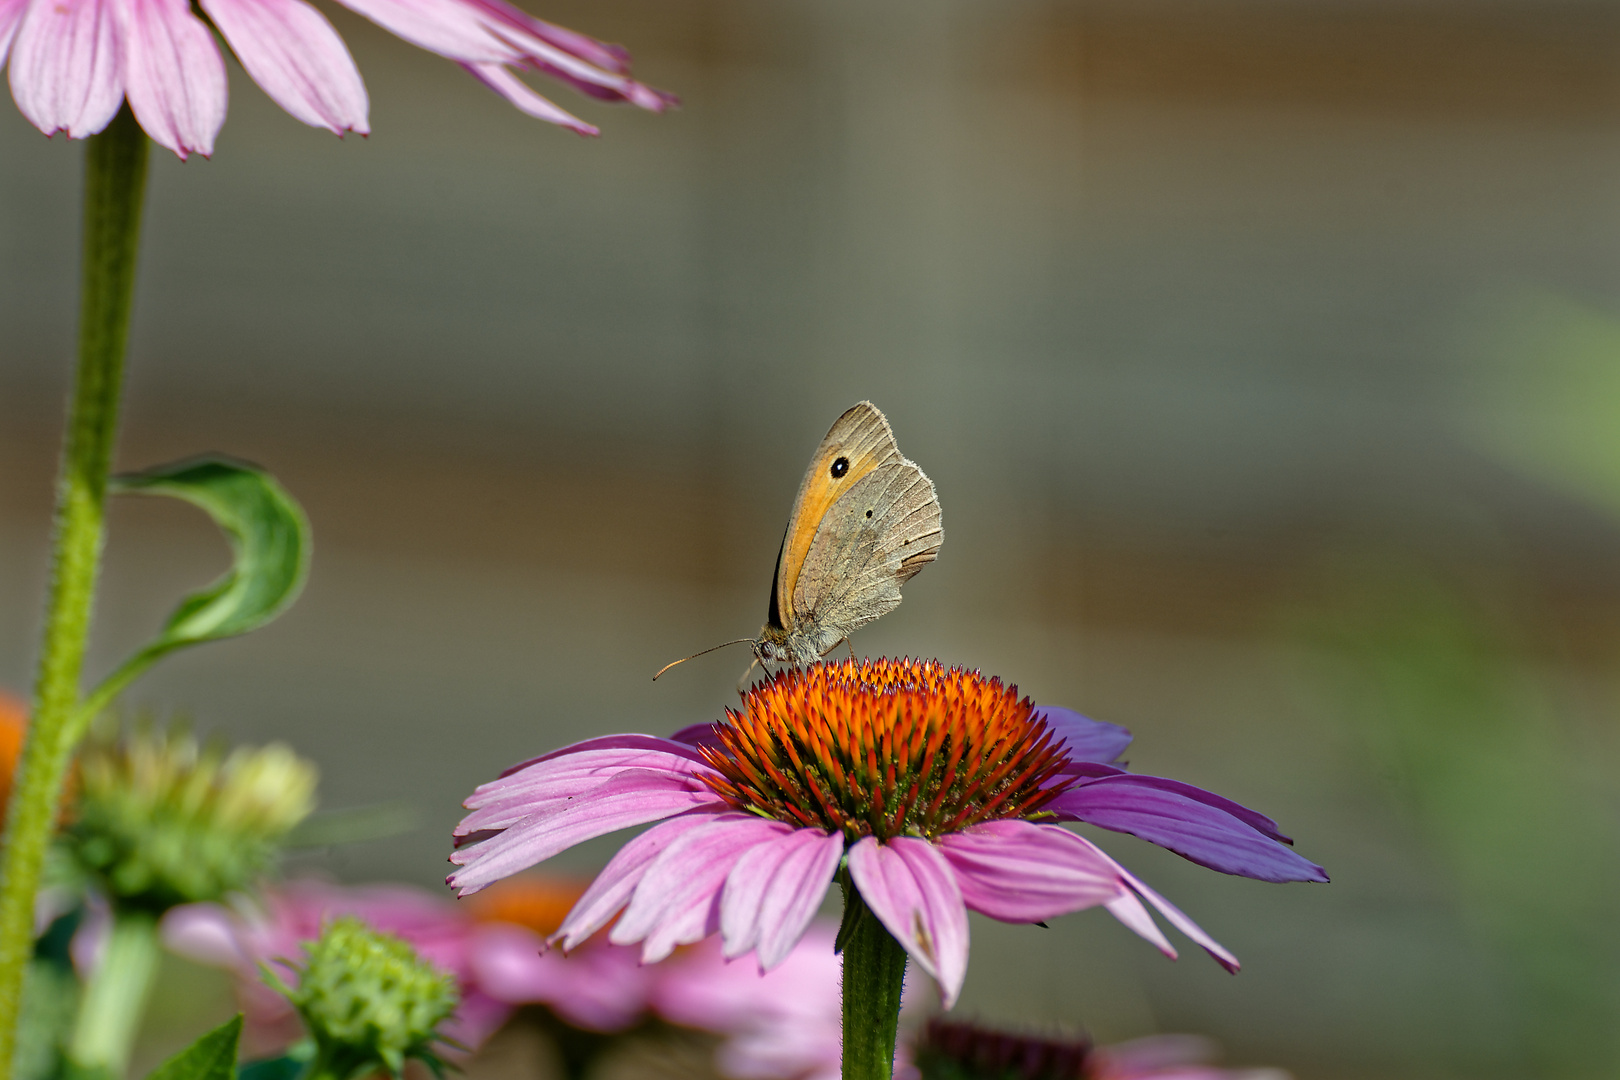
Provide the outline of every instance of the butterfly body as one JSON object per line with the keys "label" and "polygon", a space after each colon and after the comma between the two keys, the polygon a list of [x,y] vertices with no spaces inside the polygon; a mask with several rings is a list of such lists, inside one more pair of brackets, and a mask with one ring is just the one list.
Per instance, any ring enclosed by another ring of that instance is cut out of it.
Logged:
{"label": "butterfly body", "polygon": [[778,558],[767,621],[754,644],[754,654],[761,660],[808,664],[818,660],[858,628],[877,619],[900,603],[900,586],[938,555],[942,542],[941,511],[933,484],[917,465],[901,455],[886,417],[871,402],[861,402],[844,413],[834,424],[815,453],[799,489]]}

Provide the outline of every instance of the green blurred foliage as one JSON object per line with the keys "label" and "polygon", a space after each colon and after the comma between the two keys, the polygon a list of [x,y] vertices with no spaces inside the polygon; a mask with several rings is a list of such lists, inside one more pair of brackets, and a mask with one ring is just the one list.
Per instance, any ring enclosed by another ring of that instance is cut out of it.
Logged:
{"label": "green blurred foliage", "polygon": [[1325,712],[1337,717],[1363,760],[1367,783],[1383,783],[1450,884],[1451,899],[1505,1001],[1495,1062],[1501,1075],[1572,1077],[1614,1076],[1620,1068],[1620,927],[1613,918],[1620,887],[1620,829],[1614,812],[1616,790],[1583,722],[1586,706],[1530,661],[1511,612],[1435,572],[1395,559],[1353,558],[1334,566],[1329,599],[1293,627],[1323,661],[1316,674]]}

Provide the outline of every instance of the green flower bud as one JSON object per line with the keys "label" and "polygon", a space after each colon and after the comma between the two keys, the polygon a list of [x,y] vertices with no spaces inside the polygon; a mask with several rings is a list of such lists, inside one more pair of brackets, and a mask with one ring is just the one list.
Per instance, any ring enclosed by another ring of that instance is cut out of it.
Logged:
{"label": "green flower bud", "polygon": [[354,916],[344,916],[327,925],[319,939],[304,946],[306,963],[301,967],[288,964],[299,976],[296,988],[288,986],[267,970],[266,979],[294,1005],[303,1019],[316,1046],[316,1063],[309,1075],[322,1080],[343,1080],[381,1067],[398,1077],[407,1059],[418,1058],[438,1071],[441,1062],[430,1046],[439,1039],[436,1029],[454,1010],[460,999],[454,977],[421,958],[407,942],[373,929]]}
{"label": "green flower bud", "polygon": [[250,884],[272,861],[284,836],[313,810],[317,769],[283,745],[237,749],[226,755],[218,745],[200,746],[196,739],[178,726],[161,733],[144,726],[118,740],[89,741],[79,757],[80,786],[77,807],[63,839],[76,862],[100,881],[116,905],[159,912],[181,903],[216,899]]}

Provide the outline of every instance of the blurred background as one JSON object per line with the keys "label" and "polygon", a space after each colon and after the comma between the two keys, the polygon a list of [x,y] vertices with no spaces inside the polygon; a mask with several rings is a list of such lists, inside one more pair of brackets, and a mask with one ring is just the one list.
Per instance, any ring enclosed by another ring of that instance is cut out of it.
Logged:
{"label": "blurred background", "polygon": [[[129,469],[213,449],[263,462],[304,502],[318,537],[313,577],[299,605],[268,630],[171,659],[130,696],[241,740],[285,739],[322,764],[324,807],[407,803],[411,831],[303,860],[338,878],[439,882],[460,798],[512,762],[592,733],[672,730],[721,715],[747,657],[735,648],[648,680],[663,662],[759,628],[785,516],[809,453],[842,408],[870,397],[939,487],[948,542],[896,612],[854,638],[858,652],[938,657],[998,673],[1030,694],[1133,729],[1132,768],[1195,782],[1277,817],[1334,884],[1278,886],[1216,875],[1126,836],[1101,841],[1245,960],[1232,979],[1192,947],[1173,965],[1098,911],[1035,929],[978,921],[962,1013],[998,1022],[1087,1026],[1103,1042],[1170,1030],[1215,1035],[1235,1062],[1282,1065],[1302,1077],[1608,1077],[1620,1058],[1620,323],[1620,6],[1555,0],[889,0],[529,0],[535,14],[631,47],[639,75],[685,100],[662,118],[555,96],[606,131],[591,142],[524,118],[452,66],[327,5],[368,80],[374,135],[340,141],[290,120],[233,67],[231,112],[212,162],[155,153],[119,464]],[[81,143],[44,139],[7,104],[0,108],[0,684],[26,691],[35,654],[54,459],[73,342]],[[145,638],[180,594],[224,569],[225,545],[199,513],[158,500],[115,507],[94,661],[100,671]],[[583,871],[606,860],[616,839],[558,860]]]}

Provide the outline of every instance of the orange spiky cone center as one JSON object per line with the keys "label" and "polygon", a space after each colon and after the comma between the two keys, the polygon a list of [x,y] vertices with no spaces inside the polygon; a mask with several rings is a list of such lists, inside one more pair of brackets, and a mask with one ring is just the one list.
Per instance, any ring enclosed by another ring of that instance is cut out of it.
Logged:
{"label": "orange spiky cone center", "polygon": [[937,662],[886,659],[840,662],[786,670],[748,690],[741,711],[728,710],[725,724],[717,725],[720,745],[701,748],[717,775],[705,778],[710,787],[735,807],[804,827],[819,827],[854,839],[871,834],[881,839],[904,835],[934,838],[986,820],[1034,816],[1065,787],[1060,774],[1066,760],[1061,743],[1026,698],[1000,680]]}

